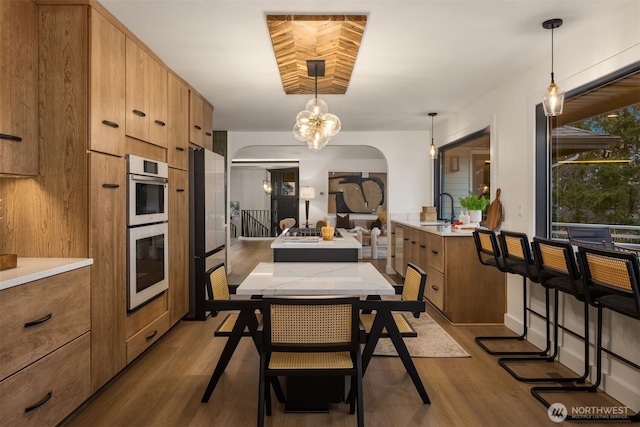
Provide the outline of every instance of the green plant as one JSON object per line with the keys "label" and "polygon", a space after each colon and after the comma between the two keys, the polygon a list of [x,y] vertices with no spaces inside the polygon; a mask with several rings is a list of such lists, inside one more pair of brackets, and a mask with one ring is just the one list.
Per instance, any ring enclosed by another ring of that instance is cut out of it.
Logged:
{"label": "green plant", "polygon": [[489,200],[483,195],[479,196],[479,197],[475,195],[470,192],[468,196],[463,198],[459,198],[459,201],[462,207],[471,210],[479,210],[483,211],[489,204]]}

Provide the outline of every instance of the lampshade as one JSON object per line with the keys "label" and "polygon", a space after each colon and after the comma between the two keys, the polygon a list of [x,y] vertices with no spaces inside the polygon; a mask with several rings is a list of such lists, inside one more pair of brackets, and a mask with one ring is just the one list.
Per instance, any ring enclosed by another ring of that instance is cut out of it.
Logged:
{"label": "lampshade", "polygon": [[543,28],[551,30],[551,82],[543,99],[543,108],[546,116],[556,116],[562,114],[564,99],[564,91],[558,88],[554,81],[553,60],[553,30],[560,27],[564,20],[556,18],[557,19],[550,19],[542,23]]}
{"label": "lampshade", "polygon": [[341,123],[338,117],[328,112],[328,106],[324,100],[317,97],[317,82],[318,76],[324,76],[324,60],[313,61],[309,60],[307,64],[309,76],[315,77],[315,97],[306,104],[305,110],[298,113],[293,130],[294,137],[301,141],[307,142],[308,148],[313,151],[318,151],[325,147],[330,139],[340,131],[341,127]]}
{"label": "lampshade", "polygon": [[306,186],[308,187],[302,187],[300,190],[300,198],[306,200],[315,198],[315,189],[314,187],[310,187]]}

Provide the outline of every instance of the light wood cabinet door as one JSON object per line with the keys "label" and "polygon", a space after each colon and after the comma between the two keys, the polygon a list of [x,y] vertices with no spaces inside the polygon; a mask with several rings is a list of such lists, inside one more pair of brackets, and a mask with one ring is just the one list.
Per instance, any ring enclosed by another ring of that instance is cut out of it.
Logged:
{"label": "light wood cabinet door", "polygon": [[168,149],[167,153],[168,165],[171,167],[186,170],[188,169],[189,121],[189,91],[188,87],[172,74],[168,74],[168,108],[170,120],[168,122]]}
{"label": "light wood cabinet door", "polygon": [[125,35],[109,22],[99,13],[90,7],[90,71],[89,75],[90,83],[90,132],[89,149],[119,156],[124,156],[125,122]]}
{"label": "light wood cabinet door", "polygon": [[33,176],[38,174],[38,64],[38,10],[36,5],[30,1],[0,0],[0,65],[0,174],[24,175]]}
{"label": "light wood cabinet door", "polygon": [[96,391],[122,369],[126,364],[126,340],[125,333],[126,299],[126,176],[125,159],[97,153],[89,153],[90,179],[90,205],[89,256],[93,258],[91,307],[92,327],[92,391]]}
{"label": "light wood cabinet door", "polygon": [[400,276],[404,277],[405,273],[404,243],[404,226],[400,225],[395,225],[395,246],[396,253],[394,263],[395,261],[394,269]]}
{"label": "light wood cabinet door", "polygon": [[0,383],[0,412],[3,426],[37,427],[57,425],[91,395],[90,382],[90,365],[91,341],[90,332],[83,335],[10,377]]}
{"label": "light wood cabinet door", "polygon": [[5,378],[88,331],[90,327],[90,267],[85,267],[0,291],[0,370],[0,379]]}
{"label": "light wood cabinet door", "polygon": [[203,142],[204,148],[213,151],[213,106],[206,101],[203,100]]}
{"label": "light wood cabinet door", "polygon": [[170,168],[169,173],[169,298],[170,323],[172,325],[179,321],[189,311],[189,273],[188,269],[189,261],[189,217],[189,179],[187,171]]}
{"label": "light wood cabinet door", "polygon": [[127,37],[126,45],[126,134],[131,137],[144,141],[149,141],[150,97],[149,99],[150,76],[149,69],[150,59],[147,53],[134,42]]}
{"label": "light wood cabinet door", "polygon": [[150,130],[149,132],[150,136],[149,142],[156,145],[167,148],[167,124],[168,120],[167,97],[168,72],[161,64],[149,57],[149,80],[150,82],[148,95],[150,99],[149,107],[151,112],[151,117],[149,122]]}
{"label": "light wood cabinet door", "polygon": [[191,143],[204,148],[203,114],[204,102],[200,95],[191,90],[189,100],[190,104],[189,113],[189,139]]}

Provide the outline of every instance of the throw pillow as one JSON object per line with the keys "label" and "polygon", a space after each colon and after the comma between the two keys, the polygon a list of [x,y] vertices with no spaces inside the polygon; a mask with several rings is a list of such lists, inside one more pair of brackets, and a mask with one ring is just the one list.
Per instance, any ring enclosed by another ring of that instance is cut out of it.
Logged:
{"label": "throw pillow", "polygon": [[338,214],[336,216],[336,228],[340,228],[349,229],[350,227],[350,223],[349,214],[342,216]]}

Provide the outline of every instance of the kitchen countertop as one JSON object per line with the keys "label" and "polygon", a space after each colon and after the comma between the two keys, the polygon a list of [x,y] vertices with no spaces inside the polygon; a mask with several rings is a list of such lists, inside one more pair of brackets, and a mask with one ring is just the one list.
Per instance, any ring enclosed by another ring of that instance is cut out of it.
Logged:
{"label": "kitchen countertop", "polygon": [[302,237],[284,237],[280,235],[272,242],[271,247],[273,249],[281,249],[285,248],[289,249],[298,248],[330,249],[335,248],[349,249],[353,248],[358,249],[362,247],[362,244],[350,233],[343,229],[338,229],[342,236],[341,238],[335,238],[329,241],[322,240],[322,238]]}
{"label": "kitchen countertop", "polygon": [[391,221],[404,225],[416,228],[441,236],[455,236],[459,237],[466,236],[472,236],[474,228],[456,229],[442,225],[424,225],[424,222],[419,221],[419,218],[414,218],[410,217],[402,219],[398,218],[392,216]]}
{"label": "kitchen countertop", "polygon": [[17,262],[18,267],[0,271],[0,290],[2,290],[37,280],[88,266],[93,264],[93,258],[24,258],[18,257]]}

